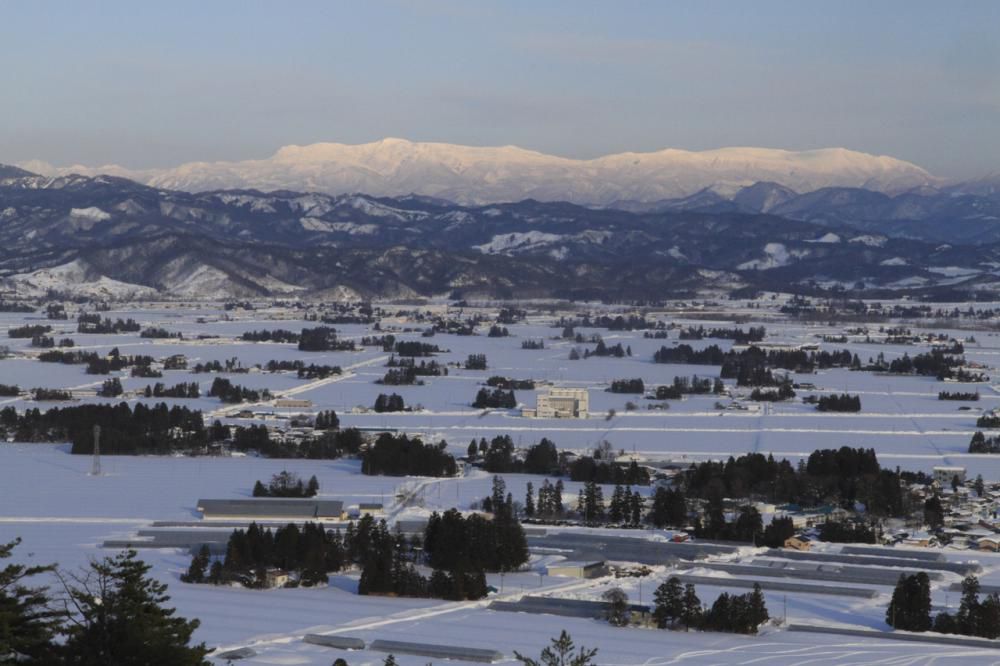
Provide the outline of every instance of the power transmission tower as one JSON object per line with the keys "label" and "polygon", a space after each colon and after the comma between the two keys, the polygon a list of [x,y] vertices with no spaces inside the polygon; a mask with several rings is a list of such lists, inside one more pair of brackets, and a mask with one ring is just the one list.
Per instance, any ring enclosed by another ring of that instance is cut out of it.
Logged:
{"label": "power transmission tower", "polygon": [[99,476],[101,473],[100,450],[100,434],[101,430],[99,425],[94,425],[93,432],[93,438],[94,442],[93,447],[93,459],[91,475],[94,476]]}

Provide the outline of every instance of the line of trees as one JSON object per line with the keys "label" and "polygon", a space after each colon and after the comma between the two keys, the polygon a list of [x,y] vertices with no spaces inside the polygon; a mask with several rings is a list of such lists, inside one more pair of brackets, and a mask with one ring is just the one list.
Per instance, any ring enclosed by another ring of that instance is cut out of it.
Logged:
{"label": "line of trees", "polygon": [[215,377],[207,395],[210,397],[218,397],[223,403],[238,403],[246,401],[253,402],[259,402],[263,400],[269,400],[273,397],[269,390],[265,388],[260,390],[247,388],[242,386],[233,384],[228,378]]}
{"label": "line of trees", "polygon": [[252,493],[253,497],[298,498],[306,498],[316,496],[319,490],[319,484],[315,474],[305,484],[297,474],[287,471],[283,471],[274,475],[266,486],[259,480],[255,482]]}
{"label": "line of trees", "polygon": [[303,328],[299,337],[298,350],[303,351],[323,352],[328,351],[355,351],[355,344],[353,340],[341,340],[337,337],[336,330],[330,327],[321,326],[316,328]]}
{"label": "line of trees", "polygon": [[491,390],[487,388],[480,388],[472,405],[476,409],[511,409],[516,407],[517,403],[514,392],[505,390],[499,388]]}
{"label": "line of trees", "polygon": [[833,394],[820,396],[816,402],[816,410],[822,412],[861,412],[861,401],[859,395],[852,395],[845,393],[843,394]]}
{"label": "line of trees", "polygon": [[447,451],[447,443],[443,441],[436,445],[423,443],[420,438],[411,438],[404,434],[381,433],[372,445],[366,448],[362,456],[362,473],[368,475],[409,476],[429,476],[433,477],[454,476],[458,470],[455,460]]}
{"label": "line of trees", "polygon": [[144,390],[144,396],[147,398],[157,397],[180,398],[200,398],[200,389],[197,382],[183,383],[179,383],[171,387],[166,387],[162,382],[158,382],[153,385],[147,385]]}
{"label": "line of trees", "polygon": [[929,577],[924,571],[909,575],[901,575],[895,587],[885,615],[886,623],[896,629],[920,632],[932,631],[940,633],[965,635],[993,639],[1000,637],[1000,597],[995,591],[981,600],[980,582],[975,576],[967,576],[962,583],[962,595],[958,610],[955,614],[943,610],[931,619],[932,608]]}
{"label": "line of trees", "polygon": [[659,627],[674,629],[682,625],[686,631],[692,628],[710,631],[747,634],[756,634],[760,625],[770,618],[761,587],[755,583],[752,591],[741,595],[722,593],[711,606],[703,608],[693,583],[682,584],[678,577],[671,577],[659,586],[654,594],[654,606],[653,615]]}

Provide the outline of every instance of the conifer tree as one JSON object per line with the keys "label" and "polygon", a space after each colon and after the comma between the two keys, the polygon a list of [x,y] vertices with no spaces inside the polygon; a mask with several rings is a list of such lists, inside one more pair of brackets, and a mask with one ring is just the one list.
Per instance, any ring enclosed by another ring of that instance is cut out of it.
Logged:
{"label": "conifer tree", "polygon": [[684,591],[681,582],[676,576],[672,576],[658,587],[654,595],[654,618],[659,628],[675,625],[682,617],[684,613]]}
{"label": "conifer tree", "polygon": [[66,584],[72,615],[66,638],[66,663],[71,666],[104,666],[108,664],[144,664],[150,666],[207,666],[204,657],[208,651],[204,644],[189,646],[192,634],[200,622],[175,616],[175,609],[162,606],[171,598],[166,594],[166,585],[148,577],[150,566],[138,559],[135,550],[127,550],[115,556],[91,563],[82,575],[74,576]]}
{"label": "conifer tree", "polygon": [[[0,570],[0,663],[16,663],[44,665],[57,662],[57,647],[52,639],[60,629],[65,614],[50,608],[50,601],[47,588],[27,585],[30,579],[54,571],[54,566],[40,566],[30,567],[19,564],[8,564]],[[0,560],[10,558],[14,549],[20,542],[19,538],[0,546]]]}

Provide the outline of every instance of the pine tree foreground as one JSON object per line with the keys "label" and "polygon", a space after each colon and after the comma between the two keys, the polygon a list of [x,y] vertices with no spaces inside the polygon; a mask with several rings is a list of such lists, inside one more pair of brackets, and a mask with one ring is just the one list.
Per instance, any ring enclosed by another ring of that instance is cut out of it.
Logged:
{"label": "pine tree foreground", "polygon": [[590,666],[595,663],[594,658],[599,650],[595,649],[588,649],[582,646],[574,655],[575,646],[570,635],[563,629],[558,639],[551,639],[551,645],[542,650],[539,660],[526,657],[515,650],[513,656],[525,666]]}

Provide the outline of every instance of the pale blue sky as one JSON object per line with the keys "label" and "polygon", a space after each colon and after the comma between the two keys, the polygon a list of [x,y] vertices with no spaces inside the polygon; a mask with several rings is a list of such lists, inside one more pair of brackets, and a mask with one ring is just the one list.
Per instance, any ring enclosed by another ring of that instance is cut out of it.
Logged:
{"label": "pale blue sky", "polygon": [[322,141],[365,142],[388,136],[481,145],[512,144],[573,157],[668,147],[695,149],[747,145],[800,149],[837,146],[907,158],[942,176],[967,177],[1000,170],[1000,2],[839,1],[833,2],[581,2],[422,0],[387,2],[271,2],[231,1],[27,2],[0,0],[0,163],[40,158],[58,164],[115,162],[131,167],[169,166],[186,161],[266,157],[281,145]]}

